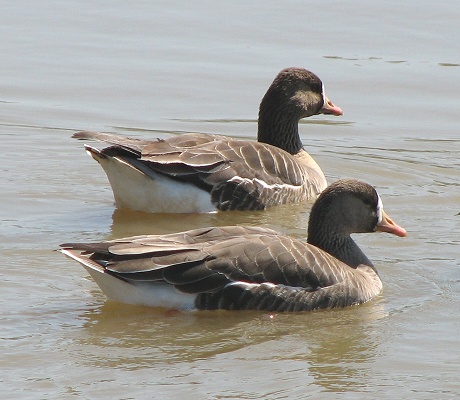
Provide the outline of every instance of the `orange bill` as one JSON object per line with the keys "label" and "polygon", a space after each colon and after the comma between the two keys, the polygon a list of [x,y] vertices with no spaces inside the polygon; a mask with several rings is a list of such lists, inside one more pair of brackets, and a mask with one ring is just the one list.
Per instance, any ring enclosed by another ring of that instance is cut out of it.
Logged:
{"label": "orange bill", "polygon": [[407,236],[407,231],[403,228],[397,224],[382,210],[382,217],[381,221],[377,224],[377,228],[376,229],[377,231],[390,233],[400,237],[404,237]]}

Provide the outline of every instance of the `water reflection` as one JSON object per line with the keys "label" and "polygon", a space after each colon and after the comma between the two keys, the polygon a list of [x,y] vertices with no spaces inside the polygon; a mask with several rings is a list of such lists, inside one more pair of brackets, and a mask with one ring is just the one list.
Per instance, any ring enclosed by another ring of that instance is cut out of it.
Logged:
{"label": "water reflection", "polygon": [[202,368],[202,363],[218,362],[220,355],[225,354],[226,362],[238,364],[257,359],[262,362],[287,365],[294,363],[304,374],[311,377],[314,383],[329,391],[340,391],[346,388],[358,388],[366,385],[366,376],[371,373],[369,367],[377,356],[381,356],[380,320],[387,316],[380,298],[373,302],[362,306],[344,309],[292,314],[274,314],[250,311],[241,312],[223,311],[199,312],[183,312],[124,305],[112,301],[80,315],[86,321],[78,341],[78,347],[88,353],[82,359],[83,364],[91,366],[117,368],[128,370],[151,368],[174,368],[177,373],[186,372],[192,367]]}
{"label": "water reflection", "polygon": [[310,346],[308,358],[310,364],[309,372],[314,378],[314,382],[328,391],[338,392],[346,390],[358,390],[367,385],[367,377],[371,376],[370,366],[377,356],[382,356],[380,346],[382,339],[379,320],[387,315],[381,302],[378,301],[348,310],[333,311],[328,318],[327,324],[321,331],[321,335],[316,336],[314,343]]}
{"label": "water reflection", "polygon": [[174,310],[158,309],[125,305],[113,302],[107,302],[99,308],[87,312],[81,317],[85,319],[85,334],[79,341],[86,346],[95,348],[93,359],[87,361],[100,365],[108,363],[123,368],[131,368],[135,358],[135,365],[140,368],[157,363],[165,363],[188,362],[211,358],[219,354],[231,352],[253,344],[272,340],[276,333],[270,325],[269,315],[255,312],[230,312],[226,311],[198,312],[179,312]]}
{"label": "water reflection", "polygon": [[264,226],[292,235],[300,237],[306,237],[309,211],[311,207],[311,203],[305,202],[300,204],[276,206],[266,211],[243,211],[219,212],[204,214],[151,214],[123,209],[115,209],[112,215],[111,238],[116,238],[144,234],[163,234],[210,226],[241,225]]}

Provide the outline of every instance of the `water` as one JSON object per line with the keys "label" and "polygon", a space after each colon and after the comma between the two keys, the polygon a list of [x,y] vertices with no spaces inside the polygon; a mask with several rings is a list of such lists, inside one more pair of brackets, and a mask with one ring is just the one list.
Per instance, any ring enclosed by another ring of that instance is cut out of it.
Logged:
{"label": "water", "polygon": [[[394,2],[235,2],[220,5],[206,0],[180,4],[162,1],[56,2],[47,0],[4,3],[0,17],[0,137],[2,146],[0,176],[0,251],[1,257],[0,302],[0,393],[7,399],[142,399],[152,398],[223,399],[386,398],[446,399],[460,396],[459,295],[460,167],[458,122],[460,74],[458,18],[460,7],[454,0],[435,5],[426,1]],[[384,293],[369,304],[348,309],[296,314],[239,313],[225,312],[176,313],[109,302],[80,266],[54,251],[61,242],[105,239],[143,233],[172,232],[199,226],[236,224],[264,225],[304,239],[309,205],[282,206],[263,213],[223,213],[212,215],[150,215],[114,209],[111,191],[100,167],[82,151],[82,143],[69,138],[74,131],[88,129],[152,138],[192,131],[255,138],[258,103],[278,70],[288,66],[304,66],[316,72],[324,81],[328,96],[346,112],[342,118],[318,116],[301,123],[302,140],[331,181],[344,176],[368,181],[378,188],[388,213],[410,233],[403,239],[382,234],[355,236],[366,254],[376,263],[384,283]]]}

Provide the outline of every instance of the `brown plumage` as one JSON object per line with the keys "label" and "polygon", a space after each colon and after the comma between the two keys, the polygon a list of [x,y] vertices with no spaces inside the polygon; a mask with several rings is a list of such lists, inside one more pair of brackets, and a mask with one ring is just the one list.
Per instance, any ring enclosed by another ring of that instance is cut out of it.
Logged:
{"label": "brown plumage", "polygon": [[223,136],[194,133],[179,135],[163,140],[148,141],[95,132],[77,132],[73,138],[103,141],[112,145],[102,150],[85,146],[90,155],[101,164],[107,175],[113,190],[117,206],[147,212],[205,212],[215,210],[257,210],[284,203],[294,203],[315,198],[327,185],[323,172],[310,155],[303,149],[298,132],[299,119],[320,113],[342,115],[342,110],[332,104],[325,95],[321,80],[311,72],[301,68],[287,68],[279,73],[261,101],[259,114],[258,141],[238,140]]}
{"label": "brown plumage", "polygon": [[62,245],[63,252],[83,265],[110,298],[129,303],[188,309],[254,309],[276,311],[294,311],[341,307],[363,303],[374,297],[381,291],[382,283],[373,265],[350,237],[350,233],[382,231],[401,236],[406,236],[405,230],[394,223],[385,213],[379,196],[372,186],[354,180],[342,180],[333,184],[323,192],[313,206],[309,223],[308,244],[266,228],[234,226],[202,228],[174,234],[141,236],[96,243],[71,243]]}

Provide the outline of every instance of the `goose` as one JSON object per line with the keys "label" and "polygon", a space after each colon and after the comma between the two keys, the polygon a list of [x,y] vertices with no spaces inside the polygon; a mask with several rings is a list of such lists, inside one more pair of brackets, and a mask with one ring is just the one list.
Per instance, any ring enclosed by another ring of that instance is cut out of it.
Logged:
{"label": "goose", "polygon": [[240,140],[219,135],[196,133],[181,134],[166,139],[143,140],[104,133],[84,131],[73,134],[73,138],[106,142],[111,145],[101,150],[85,144],[86,150],[103,168],[111,185],[117,207],[147,212],[163,212],[186,213],[234,210],[261,210],[274,205],[286,203],[295,203],[305,200],[314,200],[327,185],[326,178],[317,163],[304,149],[299,136],[298,125],[300,119],[321,113],[339,116],[344,113],[326,97],[322,81],[313,73],[303,68],[286,68],[278,74],[262,99],[259,110],[258,129],[258,141]]}
{"label": "goose", "polygon": [[237,310],[298,311],[351,306],[369,301],[382,291],[382,283],[374,266],[351,237],[351,233],[386,232],[402,237],[406,236],[406,230],[395,223],[384,211],[381,199],[373,187],[360,181],[346,179],[335,182],[322,192],[312,207],[308,227],[307,243],[263,227],[239,226],[210,227],[163,235],[145,235],[94,243],[69,243],[61,245],[61,252],[80,263],[110,299],[124,303],[183,310],[213,310],[218,309]]}

